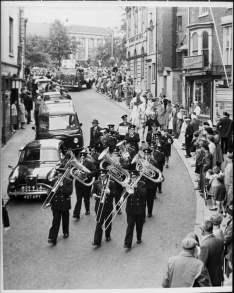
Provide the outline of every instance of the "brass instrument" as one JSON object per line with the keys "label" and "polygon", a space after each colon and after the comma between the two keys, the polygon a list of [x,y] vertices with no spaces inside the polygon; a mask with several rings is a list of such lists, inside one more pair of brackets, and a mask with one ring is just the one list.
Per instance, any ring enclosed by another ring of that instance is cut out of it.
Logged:
{"label": "brass instrument", "polygon": [[[142,177],[144,172],[144,166],[140,174],[137,179],[133,182],[124,187],[126,187],[126,189],[122,194],[120,199],[113,209],[112,211],[106,219],[102,226],[103,231],[106,231],[110,225],[111,224],[118,213],[118,211],[117,206],[118,208],[118,205],[120,210],[124,204],[127,200],[129,196],[132,193],[129,193],[125,198],[125,194],[128,193],[128,188],[131,189],[135,188]],[[114,211],[115,209],[115,214],[113,216],[111,220],[105,228],[105,224],[109,219],[112,215]]]}
{"label": "brass instrument", "polygon": [[106,162],[109,164],[106,169],[108,169],[110,175],[112,179],[124,187],[129,180],[130,179],[130,175],[129,172],[121,167],[116,163],[114,161],[110,156],[109,151],[109,147],[107,147],[107,148],[103,150],[103,152],[99,155],[98,160],[102,160],[100,164],[100,168],[103,169],[103,165],[105,161]]}
{"label": "brass instrument", "polygon": [[[160,170],[148,162],[143,158],[142,158],[140,154],[138,154],[140,153],[136,154],[131,163],[133,163],[132,164],[136,162],[136,170],[141,172],[144,168],[144,171],[143,176],[148,179],[156,183],[162,182],[163,180],[163,176]],[[157,179],[155,178],[157,172],[159,175]]]}
{"label": "brass instrument", "polygon": [[107,193],[107,189],[109,186],[110,179],[110,175],[108,175],[108,177],[106,179],[105,185],[103,186],[100,198],[100,200],[97,212],[96,218],[96,222],[98,223],[100,222],[103,210],[103,208],[104,206]]}
{"label": "brass instrument", "polygon": [[75,157],[72,163],[73,163],[74,167],[72,167],[70,171],[70,175],[75,179],[77,180],[86,186],[89,186],[93,185],[94,181],[95,181],[95,177],[94,176],[90,182],[87,181],[87,176],[90,172],[91,173],[89,169],[84,166],[82,162],[79,162]]}
{"label": "brass instrument", "polygon": [[70,165],[74,159],[75,158],[74,154],[73,154],[70,152],[71,157],[70,158],[67,162],[64,168],[55,168],[58,170],[64,170],[64,171],[63,175],[59,178],[58,179],[50,191],[48,195],[41,208],[41,210],[46,210],[50,205],[51,207],[51,201],[53,198],[60,185],[61,182],[66,178],[70,171]]}

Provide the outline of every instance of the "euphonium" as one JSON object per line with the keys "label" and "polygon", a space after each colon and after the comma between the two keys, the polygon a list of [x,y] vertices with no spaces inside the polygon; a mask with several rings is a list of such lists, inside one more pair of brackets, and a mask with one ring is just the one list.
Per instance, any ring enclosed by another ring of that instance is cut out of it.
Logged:
{"label": "euphonium", "polygon": [[103,152],[99,155],[98,160],[102,160],[100,164],[100,167],[102,170],[104,162],[108,163],[109,165],[105,168],[109,170],[109,173],[112,179],[124,187],[130,179],[130,176],[127,170],[125,170],[122,168],[117,164],[114,161],[110,156],[109,151],[109,147],[107,147],[107,148],[103,150]]}
{"label": "euphonium", "polygon": [[[144,170],[143,175],[143,176],[152,181],[156,183],[161,182],[163,181],[163,177],[161,171],[157,168],[148,162],[139,155],[141,154],[136,154],[131,163],[133,163],[132,164],[136,162],[136,169],[137,171],[141,171]],[[157,178],[156,174],[157,172],[159,176]]]}
{"label": "euphonium", "polygon": [[89,183],[87,176],[90,172],[91,173],[89,169],[88,169],[81,163],[75,158],[74,158],[72,162],[69,163],[72,165],[74,165],[75,166],[71,168],[70,173],[70,174],[73,178],[77,180],[86,186],[90,186],[94,183],[95,179],[95,177],[94,176],[90,182]]}

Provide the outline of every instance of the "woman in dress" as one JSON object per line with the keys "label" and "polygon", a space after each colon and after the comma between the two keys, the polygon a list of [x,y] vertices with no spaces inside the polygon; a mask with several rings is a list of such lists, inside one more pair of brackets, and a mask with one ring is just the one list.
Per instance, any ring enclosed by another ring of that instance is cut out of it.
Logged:
{"label": "woman in dress", "polygon": [[22,98],[21,97],[19,104],[19,112],[21,125],[21,129],[25,129],[24,125],[26,121],[25,114],[26,116],[26,112],[24,103],[24,99]]}
{"label": "woman in dress", "polygon": [[16,131],[18,128],[18,113],[16,103],[17,105],[17,101],[14,101],[11,106],[12,118],[12,132],[16,132]]}

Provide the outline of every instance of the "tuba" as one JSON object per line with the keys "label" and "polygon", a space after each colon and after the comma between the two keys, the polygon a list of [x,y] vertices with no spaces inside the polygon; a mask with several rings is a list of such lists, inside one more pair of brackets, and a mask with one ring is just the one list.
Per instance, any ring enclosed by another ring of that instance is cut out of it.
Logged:
{"label": "tuba", "polygon": [[88,178],[87,177],[89,173],[91,173],[89,169],[87,168],[80,162],[74,157],[71,163],[70,164],[74,166],[70,170],[70,174],[73,178],[77,180],[86,186],[90,186],[94,183],[95,179],[95,177],[94,176],[90,182]]}
{"label": "tuba", "polygon": [[116,163],[113,160],[110,156],[109,151],[109,147],[107,147],[107,148],[103,150],[103,152],[99,155],[98,160],[102,160],[100,164],[100,168],[103,169],[103,166],[104,162],[108,163],[109,165],[105,168],[108,169],[110,175],[112,179],[121,185],[124,186],[129,182],[130,178],[130,176],[127,170],[125,170],[122,168]]}
{"label": "tuba", "polygon": [[[161,171],[157,168],[148,162],[143,158],[142,158],[140,154],[136,154],[131,163],[136,163],[136,170],[141,172],[143,169],[143,176],[148,179],[154,182],[154,183],[158,183],[163,181],[163,177]],[[159,174],[158,178],[156,178],[157,173]]]}

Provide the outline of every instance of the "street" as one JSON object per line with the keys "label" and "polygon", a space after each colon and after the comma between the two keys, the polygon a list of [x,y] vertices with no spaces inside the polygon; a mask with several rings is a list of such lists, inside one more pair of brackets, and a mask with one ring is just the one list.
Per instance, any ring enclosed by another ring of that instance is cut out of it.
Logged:
{"label": "street", "polygon": [[[162,187],[163,193],[157,194],[157,198],[154,202],[153,218],[146,219],[143,230],[142,243],[137,245],[135,233],[132,249],[127,252],[123,247],[125,234],[127,225],[124,207],[122,215],[117,215],[112,225],[111,241],[107,243],[104,236],[101,248],[94,248],[92,244],[95,226],[94,199],[91,199],[91,214],[86,216],[82,205],[81,218],[78,222],[72,218],[72,209],[70,213],[70,235],[68,239],[63,239],[61,229],[57,245],[52,248],[47,242],[49,229],[52,221],[52,210],[41,211],[42,202],[36,201],[11,201],[7,207],[12,228],[3,235],[3,249],[4,289],[9,290],[67,289],[114,289],[137,288],[160,288],[168,257],[178,254],[181,249],[181,241],[189,232],[193,232],[195,224],[196,206],[196,200],[194,188],[186,168],[181,159],[173,147],[169,165],[169,169],[164,170],[165,180]],[[78,113],[79,121],[83,123],[84,143],[86,147],[89,143],[91,121],[96,118],[102,128],[111,123],[115,124],[115,130],[118,124],[122,122],[121,116],[128,113],[117,104],[96,93],[94,88],[90,89],[83,88],[81,92],[70,92]],[[74,208],[76,197],[74,188],[72,198],[72,208]],[[8,172],[3,172],[3,182],[7,182]],[[30,130],[31,140],[34,140],[34,133]]]}

